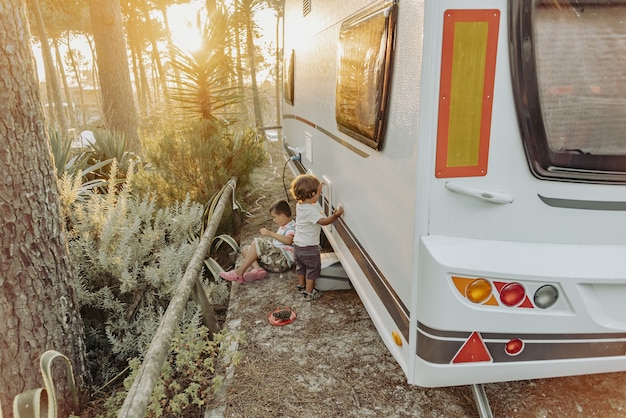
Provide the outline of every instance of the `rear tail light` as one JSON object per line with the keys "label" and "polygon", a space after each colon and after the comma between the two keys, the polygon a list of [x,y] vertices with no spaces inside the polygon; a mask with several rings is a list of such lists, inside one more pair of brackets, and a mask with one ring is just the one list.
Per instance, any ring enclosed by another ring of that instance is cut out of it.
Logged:
{"label": "rear tail light", "polygon": [[466,277],[453,275],[451,278],[455,289],[469,302],[486,307],[503,307],[519,309],[547,309],[556,305],[560,297],[560,292],[558,286],[551,284],[543,284],[531,281],[526,282],[512,281],[508,281],[505,279],[492,279],[481,277]]}
{"label": "rear tail light", "polygon": [[492,292],[492,285],[488,280],[481,278],[474,280],[466,287],[465,291],[465,295],[467,299],[474,303],[483,303],[491,296]]}
{"label": "rear tail light", "polygon": [[517,355],[522,351],[524,347],[524,342],[520,339],[516,338],[508,341],[505,346],[505,352],[509,355],[513,356]]}
{"label": "rear tail light", "polygon": [[555,286],[551,285],[545,285],[536,290],[533,299],[534,303],[538,308],[545,309],[549,308],[555,304],[558,298],[559,293]]}
{"label": "rear tail light", "polygon": [[524,287],[520,284],[516,282],[512,282],[505,285],[501,290],[500,295],[500,299],[503,304],[510,307],[516,306],[520,304],[525,299],[526,293]]}

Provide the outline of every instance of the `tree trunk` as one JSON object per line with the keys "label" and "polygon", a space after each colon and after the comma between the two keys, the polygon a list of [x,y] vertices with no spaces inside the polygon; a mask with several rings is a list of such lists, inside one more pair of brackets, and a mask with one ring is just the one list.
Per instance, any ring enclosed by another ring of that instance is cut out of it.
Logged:
{"label": "tree trunk", "polygon": [[279,126],[281,123],[282,102],[281,91],[283,76],[281,69],[282,63],[282,47],[280,37],[280,32],[281,14],[277,9],[276,14],[276,25],[275,29],[276,35],[275,67],[275,100],[276,114],[275,125]]}
{"label": "tree trunk", "polygon": [[51,96],[49,96],[49,102],[53,103],[54,109],[54,113],[49,114],[54,115],[56,120],[56,125],[63,136],[67,135],[67,125],[64,114],[64,111],[60,87],[54,66],[43,18],[38,0],[29,0],[34,13],[36,25],[38,29],[40,41],[46,76],[46,84],[49,85]]}
{"label": "tree trunk", "polygon": [[138,154],[140,150],[137,113],[134,101],[126,46],[121,17],[120,0],[89,0],[89,6],[97,57],[97,63],[105,125],[110,130],[116,133],[125,135],[130,150]]}
{"label": "tree trunk", "polygon": [[65,94],[67,107],[67,115],[70,119],[70,123],[73,128],[76,128],[76,116],[74,102],[67,80],[62,57],[59,48],[57,39],[53,39],[53,42],[58,70],[63,86]]}
{"label": "tree trunk", "polygon": [[84,126],[87,122],[86,109],[85,107],[82,74],[82,72],[80,68],[76,59],[76,52],[72,48],[71,49],[69,31],[67,35],[68,56],[70,60],[72,69],[74,73],[76,78],[79,91],[80,106],[81,112],[80,123],[78,124]]}
{"label": "tree trunk", "polygon": [[[138,100],[140,115],[144,116],[148,116],[152,113],[151,88],[146,76],[143,61],[143,55],[141,47],[141,43],[136,32],[137,24],[131,20],[127,25],[128,31],[128,41],[131,55],[133,78],[134,78],[135,90]],[[132,15],[129,19],[133,19]]]}
{"label": "tree trunk", "polygon": [[[166,37],[167,37],[168,48],[170,52],[173,50],[173,44],[167,11],[167,9],[164,3],[161,3],[156,5],[161,14],[163,19]],[[174,66],[173,70],[174,74],[174,79],[177,85],[177,88],[180,89],[181,87],[180,78],[180,74],[178,68]]]}
{"label": "tree trunk", "polygon": [[246,44],[251,81],[251,85],[253,97],[253,105],[256,127],[259,128],[263,126],[263,120],[260,95],[257,83],[256,68],[256,61],[255,56],[256,52],[253,37],[253,14],[251,2],[246,1],[244,7],[248,7],[248,13],[245,20],[246,32]]}
{"label": "tree trunk", "polygon": [[138,51],[138,69],[140,80],[141,87],[145,97],[147,108],[147,114],[150,115],[154,113],[154,103],[152,97],[153,96],[151,88],[150,83],[146,74],[146,69],[143,60],[143,56],[140,48]]}
{"label": "tree trunk", "polygon": [[[97,103],[102,103],[102,96],[100,87],[98,81],[98,70],[96,62],[96,57],[95,46],[92,38],[88,36],[86,37],[91,55],[91,83],[93,87],[95,96]],[[97,107],[100,119],[100,120],[104,120],[102,105]]]}
{"label": "tree trunk", "polygon": [[161,61],[157,40],[154,33],[152,20],[147,2],[139,2],[145,18],[148,37],[152,47],[152,59],[155,64],[157,71],[157,76],[162,88],[163,98],[166,105],[168,101],[168,94],[167,81]]}
{"label": "tree trunk", "polygon": [[[236,33],[235,38],[235,48],[236,52],[235,54],[236,60],[237,82],[237,86],[243,98],[242,102],[246,107],[245,103],[247,102],[247,93],[245,88],[244,77],[243,60],[242,55],[243,55],[240,37],[238,33]],[[246,108],[245,108],[240,112],[244,115],[246,115],[246,119],[248,116],[248,112]]]}
{"label": "tree trunk", "polygon": [[131,54],[131,58],[133,78],[135,87],[135,91],[137,96],[139,109],[139,115],[144,117],[148,115],[147,108],[147,102],[145,94],[145,90],[141,87],[141,80],[139,74],[138,64],[141,59],[138,55],[137,51],[132,42],[129,39],[129,43]]}
{"label": "tree trunk", "polygon": [[[0,101],[0,319],[0,398],[3,416],[12,417],[11,407],[14,396],[25,390],[44,387],[39,368],[39,358],[45,351],[52,349],[61,352],[71,360],[81,401],[85,401],[90,382],[86,361],[83,327],[76,294],[72,286],[73,279],[68,250],[61,220],[55,173],[51,159],[51,153],[45,130],[25,8],[21,0],[4,0],[0,17],[0,90],[4,98]],[[73,411],[77,414],[80,409],[73,405],[69,382],[62,368],[55,367],[53,375],[58,393],[59,416],[66,417]]]}

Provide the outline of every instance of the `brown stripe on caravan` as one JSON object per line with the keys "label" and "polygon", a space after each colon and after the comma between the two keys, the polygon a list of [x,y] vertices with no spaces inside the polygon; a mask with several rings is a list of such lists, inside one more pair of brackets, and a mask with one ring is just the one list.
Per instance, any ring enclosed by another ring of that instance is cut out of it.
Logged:
{"label": "brown stripe on caravan", "polygon": [[[626,333],[547,334],[522,334],[481,332],[477,331],[484,342],[494,363],[500,363],[591,358],[622,356],[626,353]],[[418,333],[416,353],[423,360],[436,364],[450,364],[456,354],[470,337],[472,333],[464,331],[451,331],[435,330],[418,321]],[[524,341],[524,348],[518,355],[507,355],[505,348],[506,343],[514,338]]]}
{"label": "brown stripe on caravan", "polygon": [[349,249],[351,254],[368,280],[370,284],[384,305],[387,311],[394,321],[408,343],[409,339],[409,317],[408,310],[380,271],[376,266],[360,243],[353,235],[343,220],[340,217],[333,225],[344,242]]}
{"label": "brown stripe on caravan", "polygon": [[[371,285],[407,342],[409,341],[409,314],[407,309],[389,283],[345,223],[340,217],[333,225],[344,242]],[[369,157],[369,154],[363,152],[310,121],[295,115],[285,115],[282,117],[298,120],[316,129],[365,158]],[[295,166],[302,174],[306,171],[299,161]],[[325,198],[324,205],[329,207],[329,203]]]}
{"label": "brown stripe on caravan", "polygon": [[287,115],[283,115],[283,119],[294,119],[312,127],[321,132],[328,137],[363,158],[368,158],[370,155],[367,153],[354,146],[345,140],[338,137],[330,132],[324,128],[306,119],[299,116],[290,114],[285,114]]}

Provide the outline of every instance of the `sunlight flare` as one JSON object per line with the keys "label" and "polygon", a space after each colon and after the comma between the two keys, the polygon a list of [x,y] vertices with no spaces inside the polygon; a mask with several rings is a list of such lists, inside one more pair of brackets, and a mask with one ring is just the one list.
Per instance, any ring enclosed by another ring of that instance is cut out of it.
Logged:
{"label": "sunlight flare", "polygon": [[198,18],[199,8],[188,5],[172,5],[167,10],[167,14],[173,43],[184,50],[191,51],[196,51],[201,47],[202,41],[201,27],[198,24]]}

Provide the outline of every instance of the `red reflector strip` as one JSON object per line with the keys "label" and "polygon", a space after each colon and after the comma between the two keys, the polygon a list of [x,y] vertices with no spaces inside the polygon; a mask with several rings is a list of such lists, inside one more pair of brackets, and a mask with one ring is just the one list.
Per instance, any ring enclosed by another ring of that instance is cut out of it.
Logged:
{"label": "red reflector strip", "polygon": [[479,333],[473,332],[455,356],[451,363],[485,362],[492,362],[493,360]]}
{"label": "red reflector strip", "polygon": [[500,14],[499,10],[480,9],[474,10],[445,10],[442,45],[441,74],[435,175],[437,178],[483,176],[487,174],[490,134]]}

